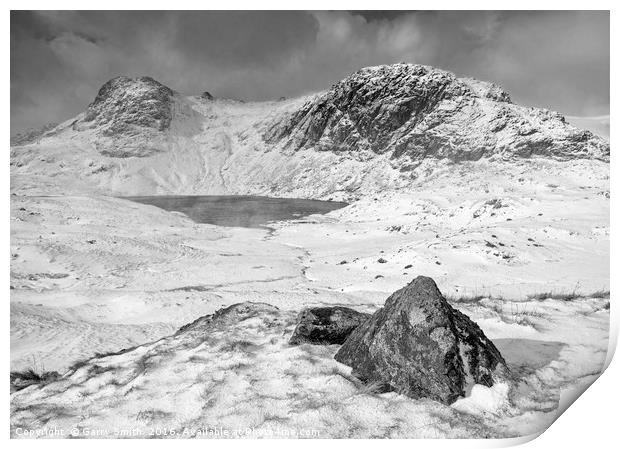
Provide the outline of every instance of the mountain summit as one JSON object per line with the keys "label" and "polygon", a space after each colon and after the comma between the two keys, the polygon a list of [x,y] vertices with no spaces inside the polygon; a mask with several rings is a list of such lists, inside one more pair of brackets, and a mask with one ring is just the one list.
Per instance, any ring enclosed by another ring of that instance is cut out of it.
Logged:
{"label": "mountain summit", "polygon": [[122,76],[110,80],[102,86],[93,102],[89,106],[82,123],[92,123],[102,126],[106,126],[108,134],[124,133],[128,132],[132,126],[151,128],[161,131],[168,129],[171,121],[171,107],[173,91],[150,77],[130,78]]}
{"label": "mountain summit", "polygon": [[79,131],[93,129],[97,130],[97,142],[101,153],[108,156],[117,157],[148,156],[160,150],[164,139],[163,133],[169,129],[172,118],[172,107],[174,92],[169,88],[149,77],[132,78],[121,76],[110,80],[103,85],[83,116],[72,123],[73,129]]}
{"label": "mountain summit", "polygon": [[609,145],[588,131],[579,130],[569,125],[560,114],[543,109],[529,108],[513,104],[508,93],[497,85],[468,78],[457,78],[454,74],[428,66],[401,63],[365,68],[337,83],[331,89],[285,119],[277,121],[264,137],[266,141],[272,143],[282,141],[295,149],[315,148],[320,150],[368,152],[376,154],[389,153],[392,158],[405,157],[414,162],[430,157],[454,160],[475,160],[494,155],[524,157],[538,155],[562,158],[591,157],[604,159],[609,156]]}

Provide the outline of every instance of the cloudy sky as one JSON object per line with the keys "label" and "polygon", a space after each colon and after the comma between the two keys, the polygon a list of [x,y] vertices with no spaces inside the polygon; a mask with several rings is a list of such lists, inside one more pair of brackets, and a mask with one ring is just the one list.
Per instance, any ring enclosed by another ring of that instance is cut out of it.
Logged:
{"label": "cloudy sky", "polygon": [[110,78],[120,75],[136,76],[149,75],[179,92],[194,94],[207,90],[216,96],[258,100],[288,97],[324,89],[362,66],[406,62],[433,65],[459,74],[496,82],[509,91],[517,103],[554,109],[571,116],[603,116],[609,113],[609,14],[604,12],[186,12],[11,12],[11,133],[72,117],[83,110],[93,99],[99,87]]}

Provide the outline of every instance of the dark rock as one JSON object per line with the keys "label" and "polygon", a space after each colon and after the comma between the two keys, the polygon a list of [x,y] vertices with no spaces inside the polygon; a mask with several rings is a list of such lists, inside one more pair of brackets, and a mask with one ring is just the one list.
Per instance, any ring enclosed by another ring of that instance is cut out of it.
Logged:
{"label": "dark rock", "polygon": [[346,307],[334,306],[336,307],[318,307],[305,309],[300,312],[298,319],[298,323],[289,342],[289,343],[295,345],[306,343],[317,344],[342,344],[351,333],[359,326],[370,318],[370,314],[362,313]]}
{"label": "dark rock", "polygon": [[208,100],[209,101],[214,99],[213,95],[209,92],[207,91],[206,91],[201,94],[200,98],[204,100]]}
{"label": "dark rock", "polygon": [[353,374],[364,381],[382,385],[386,391],[395,391],[413,398],[428,398],[447,404],[454,402],[459,396],[464,396],[474,383],[492,386],[496,378],[506,372],[505,361],[497,349],[477,325],[465,315],[449,305],[431,278],[419,276],[408,285],[390,296],[383,307],[351,334],[335,356],[336,360],[353,368]]}
{"label": "dark rock", "polygon": [[106,125],[105,131],[106,135],[124,134],[131,131],[133,127],[142,127],[151,128],[161,131],[169,128],[172,116],[171,110],[173,91],[166,86],[149,77],[130,78],[122,76],[110,80],[101,87],[93,103],[89,106],[83,121],[88,122],[95,122],[99,125]]}
{"label": "dark rock", "polygon": [[42,386],[55,381],[61,378],[61,375],[55,371],[50,371],[38,373],[32,369],[28,369],[23,371],[12,371],[10,374],[10,388],[11,392],[18,391],[33,385],[38,385]]}
{"label": "dark rock", "polygon": [[376,261],[379,263],[387,263],[387,260],[383,258],[380,258]]}

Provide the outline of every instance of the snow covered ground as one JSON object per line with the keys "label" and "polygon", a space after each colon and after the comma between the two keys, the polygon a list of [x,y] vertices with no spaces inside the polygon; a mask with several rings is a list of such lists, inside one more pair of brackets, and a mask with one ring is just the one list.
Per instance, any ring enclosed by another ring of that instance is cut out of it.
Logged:
{"label": "snow covered ground", "polygon": [[[523,435],[543,430],[552,420],[562,389],[580,382],[592,381],[600,369],[605,352],[607,314],[604,308],[605,299],[566,302],[550,300],[529,304],[536,313],[529,325],[522,325],[504,304],[489,302],[463,307],[494,339],[514,373],[514,384],[496,384],[492,389],[476,385],[470,396],[448,406],[429,400],[414,400],[392,393],[377,394],[352,377],[349,368],[332,359],[339,346],[290,346],[287,342],[295,324],[295,314],[265,305],[263,312],[239,321],[231,320],[220,326],[191,329],[130,351],[101,356],[71,368],[64,378],[39,389],[30,387],[12,395],[12,429],[17,434],[47,426],[84,436],[94,432],[102,436],[149,436],[162,431],[173,437],[210,437],[209,429],[226,429],[230,437],[291,436],[325,437],[506,437]],[[497,338],[500,334],[513,336],[509,338]]]}
{"label": "snow covered ground", "polygon": [[[54,426],[65,429],[173,429],[177,437],[203,427],[255,428],[255,436],[267,436],[276,429],[313,429],[323,437],[483,437],[524,435],[542,430],[553,420],[561,392],[592,382],[604,365],[609,333],[609,248],[609,165],[602,161],[529,159],[518,162],[483,161],[457,164],[436,164],[407,188],[367,196],[336,212],[273,225],[275,230],[228,228],[194,223],[182,215],[93,192],[59,196],[23,196],[46,193],[42,183],[15,172],[11,202],[11,369],[59,370],[65,376],[43,387],[32,386],[11,395],[12,431]],[[516,378],[510,385],[476,386],[471,395],[448,407],[431,401],[417,401],[394,394],[377,394],[353,380],[347,367],[332,360],[337,346],[288,346],[296,314],[305,305],[345,304],[361,311],[375,311],[391,293],[418,275],[431,276],[455,305],[479,324],[504,355]],[[180,326],[228,305],[247,301],[262,302],[280,308],[231,325],[231,331],[206,336],[193,333],[172,335]],[[101,355],[138,345],[144,346],[115,355]]]}

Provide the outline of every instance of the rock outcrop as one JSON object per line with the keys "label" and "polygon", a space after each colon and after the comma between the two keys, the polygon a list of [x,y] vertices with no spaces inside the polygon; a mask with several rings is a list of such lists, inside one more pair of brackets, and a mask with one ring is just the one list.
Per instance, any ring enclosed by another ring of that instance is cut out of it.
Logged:
{"label": "rock outcrop", "polygon": [[271,143],[283,142],[285,146],[297,150],[307,148],[337,152],[354,152],[360,155],[387,154],[406,170],[425,158],[448,159],[457,161],[478,159],[495,155],[510,157],[550,156],[560,159],[591,157],[608,160],[609,144],[588,131],[582,131],[568,124],[560,114],[543,109],[522,107],[512,103],[509,95],[497,85],[468,78],[459,78],[449,72],[426,66],[402,63],[362,69],[336,84],[329,90],[291,114],[286,120],[274,122],[264,135],[265,141]]}
{"label": "rock outcrop", "polygon": [[506,369],[505,361],[497,349],[476,324],[465,315],[450,306],[431,278],[419,276],[408,285],[390,296],[384,306],[350,335],[335,356],[336,360],[353,368],[353,374],[366,382],[379,384],[386,390],[395,391],[413,398],[428,398],[447,404],[454,402],[458,397],[463,396],[476,383],[491,386]]}
{"label": "rock outcrop", "polygon": [[98,149],[105,155],[117,157],[145,157],[162,150],[165,142],[165,132],[170,128],[173,112],[174,92],[168,87],[149,77],[130,78],[122,76],[110,80],[101,87],[95,99],[89,106],[83,117],[73,123],[73,128],[77,130],[96,129]]}
{"label": "rock outcrop", "polygon": [[210,101],[214,99],[213,95],[209,92],[208,91],[204,91],[200,96],[201,99],[208,101]]}
{"label": "rock outcrop", "polygon": [[242,302],[217,310],[214,314],[202,316],[194,321],[183,326],[176,332],[176,336],[190,333],[201,332],[208,330],[226,330],[238,323],[251,318],[259,317],[267,321],[272,320],[279,321],[280,313],[278,308],[266,303]]}
{"label": "rock outcrop", "polygon": [[82,121],[86,123],[91,122],[99,126],[105,126],[104,132],[109,135],[113,135],[130,131],[132,126],[150,128],[163,131],[169,128],[172,116],[171,110],[173,91],[168,87],[149,77],[130,78],[122,76],[110,80],[101,87],[94,101],[90,104]]}
{"label": "rock outcrop", "polygon": [[298,318],[298,323],[289,342],[294,345],[306,343],[315,344],[342,344],[346,339],[357,327],[370,318],[370,314],[362,313],[346,307],[334,306],[336,307],[320,307],[308,308],[301,311]]}

